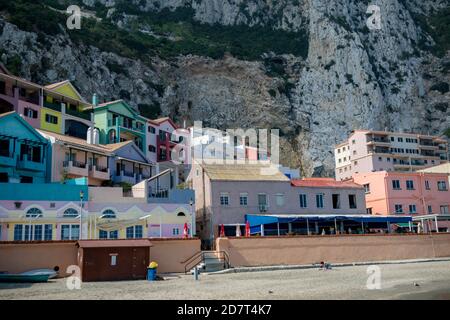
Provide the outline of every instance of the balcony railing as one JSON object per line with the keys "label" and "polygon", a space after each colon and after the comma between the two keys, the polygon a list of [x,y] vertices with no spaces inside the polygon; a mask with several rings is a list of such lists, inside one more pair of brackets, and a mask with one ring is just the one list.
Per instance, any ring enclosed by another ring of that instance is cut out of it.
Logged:
{"label": "balcony railing", "polygon": [[103,166],[96,165],[96,167],[95,165],[96,171],[103,172],[105,173],[108,172],[108,168]]}
{"label": "balcony railing", "polygon": [[85,169],[86,167],[86,163],[84,163],[77,161],[64,161],[63,164],[64,167],[66,168],[70,166],[71,163],[71,166],[78,168]]}
{"label": "balcony railing", "polygon": [[149,195],[150,198],[169,198],[169,190],[164,188],[159,188],[161,189],[150,190]]}
{"label": "balcony railing", "polygon": [[91,119],[91,114],[89,113],[82,112],[75,110],[70,109],[66,109],[66,113],[69,115],[83,119],[90,121]]}
{"label": "balcony railing", "polygon": [[45,107],[52,110],[59,112],[63,111],[62,110],[61,104],[59,103],[52,103],[45,101],[44,102],[44,107]]}
{"label": "balcony railing", "polygon": [[130,177],[135,177],[135,174],[133,172],[123,171],[121,172],[123,172],[123,176]]}

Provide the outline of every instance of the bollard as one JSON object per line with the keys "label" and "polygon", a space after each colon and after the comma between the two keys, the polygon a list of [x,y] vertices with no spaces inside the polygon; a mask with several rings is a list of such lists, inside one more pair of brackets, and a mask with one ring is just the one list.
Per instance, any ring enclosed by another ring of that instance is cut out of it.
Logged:
{"label": "bollard", "polygon": [[198,280],[198,269],[197,265],[194,269],[194,277],[197,282]]}

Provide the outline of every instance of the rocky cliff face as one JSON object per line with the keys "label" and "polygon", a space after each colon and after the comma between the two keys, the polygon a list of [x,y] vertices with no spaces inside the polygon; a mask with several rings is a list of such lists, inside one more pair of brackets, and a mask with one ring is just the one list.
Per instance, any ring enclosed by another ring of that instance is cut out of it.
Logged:
{"label": "rocky cliff face", "polygon": [[[174,24],[160,29],[148,22],[148,16],[156,17],[188,7],[194,22],[225,28],[240,26],[275,30],[305,37],[307,50],[301,55],[295,49],[275,53],[268,50],[252,59],[244,58],[235,53],[219,57],[201,53],[189,54],[189,50],[170,57],[153,54],[145,59],[95,45],[73,40],[69,31],[63,28],[55,35],[23,31],[5,13],[0,21],[1,59],[8,65],[18,55],[23,62],[17,65],[20,75],[41,83],[50,83],[67,78],[72,79],[87,98],[95,91],[102,99],[123,98],[141,109],[172,116],[177,120],[203,120],[205,125],[223,129],[239,127],[281,128],[281,160],[283,164],[301,168],[304,175],[333,175],[333,147],[344,140],[350,131],[357,128],[403,130],[434,134],[441,134],[450,127],[449,78],[450,55],[445,44],[449,33],[448,27],[432,25],[442,21],[434,18],[445,12],[448,18],[449,1],[379,0],[372,2],[381,8],[381,30],[369,30],[366,25],[369,1],[347,0],[336,0],[332,3],[324,0],[139,0],[127,1],[127,7],[120,0],[82,0],[84,7],[97,14],[103,13],[103,21],[110,21],[124,31],[145,33],[170,43],[178,44],[181,38],[190,37],[183,24]],[[433,48],[441,48],[439,54]]]}

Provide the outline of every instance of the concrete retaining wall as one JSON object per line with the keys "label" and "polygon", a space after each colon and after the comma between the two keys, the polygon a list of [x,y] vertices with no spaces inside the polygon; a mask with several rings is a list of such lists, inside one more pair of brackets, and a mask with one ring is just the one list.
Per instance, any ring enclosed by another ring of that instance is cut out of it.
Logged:
{"label": "concrete retaining wall", "polygon": [[445,257],[450,257],[450,234],[414,235],[351,235],[329,236],[269,237],[233,238],[218,238],[216,244],[217,251],[227,251],[232,267],[247,266],[288,265],[308,264],[323,261],[335,263],[413,259],[419,259]]}

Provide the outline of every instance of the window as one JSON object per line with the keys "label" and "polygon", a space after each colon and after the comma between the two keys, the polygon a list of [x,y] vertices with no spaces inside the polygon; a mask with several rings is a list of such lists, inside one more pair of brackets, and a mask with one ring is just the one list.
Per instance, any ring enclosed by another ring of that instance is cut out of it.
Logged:
{"label": "window", "polygon": [[391,137],[390,139],[393,143],[395,141],[395,137]]}
{"label": "window", "polygon": [[412,180],[407,180],[406,182],[406,186],[407,190],[414,190],[414,181]]}
{"label": "window", "polygon": [[446,181],[439,181],[437,182],[438,190],[441,191],[447,191]]}
{"label": "window", "polygon": [[113,231],[109,231],[99,230],[99,239],[118,239],[118,230]]}
{"label": "window", "polygon": [[109,210],[105,210],[102,214],[102,217],[108,219],[112,219],[116,218],[116,213],[114,211],[107,209]]}
{"label": "window", "polygon": [[44,240],[48,241],[53,239],[53,226],[50,224],[46,224],[44,227]]}
{"label": "window", "polygon": [[382,162],[382,157],[378,157],[378,161]]}
{"label": "window", "polygon": [[284,205],[284,194],[277,194],[275,195],[277,207],[278,206],[280,207]]}
{"label": "window", "polygon": [[220,205],[224,206],[228,206],[229,204],[229,197],[228,193],[224,193],[220,194]]}
{"label": "window", "polygon": [[393,189],[398,190],[402,189],[401,188],[400,185],[400,181],[398,180],[392,180],[392,185]]}
{"label": "window", "polygon": [[370,184],[365,184],[363,185],[365,192],[366,193],[370,193]]}
{"label": "window", "polygon": [[69,208],[64,211],[63,216],[65,218],[75,218],[79,216],[79,215],[78,211],[72,208]]}
{"label": "window", "polygon": [[300,204],[300,208],[307,208],[307,195],[305,194],[300,194],[299,197]]}
{"label": "window", "polygon": [[258,194],[258,205],[261,212],[265,212],[267,209],[268,204],[267,201],[267,195],[265,194]]}
{"label": "window", "polygon": [[432,214],[433,210],[432,211],[432,206],[430,205],[428,205],[428,213],[431,214]]}
{"label": "window", "polygon": [[448,205],[442,205],[444,206],[440,206],[440,213],[443,214],[447,214],[449,213],[449,209]]}
{"label": "window", "polygon": [[240,196],[240,205],[243,206],[247,206],[248,204],[248,194],[246,193],[241,193]]}
{"label": "window", "polygon": [[37,111],[30,108],[24,108],[24,115],[29,118],[36,119],[37,119],[38,115],[38,112]]}
{"label": "window", "polygon": [[151,152],[155,153],[156,151],[156,147],[152,145],[149,145],[148,148],[149,152]]}
{"label": "window", "polygon": [[409,205],[409,212],[410,214],[414,214],[417,213],[416,209],[416,205]]}
{"label": "window", "polygon": [[323,194],[316,194],[316,207],[318,208],[322,208],[324,207]]}
{"label": "window", "polygon": [[338,194],[332,194],[332,199],[333,209],[340,209],[340,195]]}
{"label": "window", "polygon": [[150,126],[148,128],[148,132],[154,134],[155,134],[156,130],[154,127]]}
{"label": "window", "polygon": [[356,199],[356,195],[352,194],[350,195],[348,195],[349,201],[349,205],[350,209],[356,209],[357,207]]}
{"label": "window", "polygon": [[42,217],[43,215],[41,210],[37,208],[32,208],[27,211],[26,216],[28,218],[35,218]]}
{"label": "window", "polygon": [[67,224],[65,225],[61,225],[61,240],[78,240],[79,238],[79,233],[80,227],[79,229],[79,224]]}
{"label": "window", "polygon": [[403,213],[403,206],[400,204],[395,204],[395,213]]}
{"label": "window", "polygon": [[373,211],[372,208],[367,208],[366,211],[366,213],[371,215]]}
{"label": "window", "polygon": [[341,152],[341,150],[339,149],[337,149],[337,153],[340,154]]}
{"label": "window", "polygon": [[179,235],[180,233],[179,228],[173,228],[172,231],[172,235],[175,236]]}
{"label": "window", "polygon": [[426,190],[430,190],[430,185],[428,180],[425,181],[425,186]]}
{"label": "window", "polygon": [[46,114],[45,119],[46,122],[52,124],[56,124],[54,125],[58,124],[58,117],[48,114]]}
{"label": "window", "polygon": [[141,225],[137,225],[135,226],[127,227],[126,230],[126,238],[129,239],[135,239],[142,238],[143,236],[143,226]]}
{"label": "window", "polygon": [[23,225],[15,225],[14,230],[14,241],[22,241],[23,239]]}
{"label": "window", "polygon": [[398,138],[398,142],[403,142],[403,138],[399,137]]}

